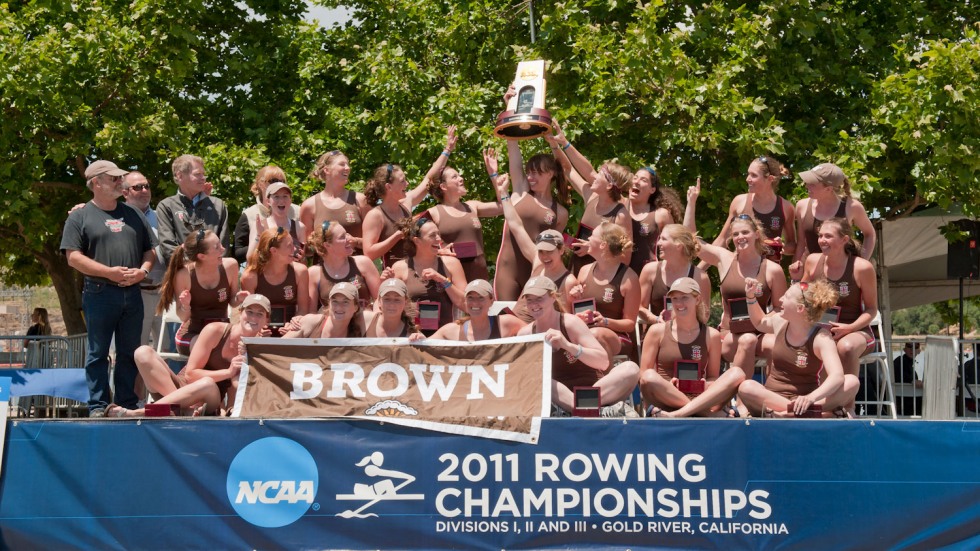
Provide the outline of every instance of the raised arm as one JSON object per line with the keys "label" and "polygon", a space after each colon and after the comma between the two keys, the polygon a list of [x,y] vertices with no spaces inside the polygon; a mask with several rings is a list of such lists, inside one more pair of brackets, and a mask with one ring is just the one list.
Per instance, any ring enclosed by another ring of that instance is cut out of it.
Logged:
{"label": "raised arm", "polygon": [[447,130],[446,143],[444,148],[440,153],[421,182],[413,189],[407,191],[406,198],[403,203],[410,211],[422,201],[428,192],[428,183],[437,177],[445,168],[451,155],[455,148],[457,142],[456,125],[448,125]]}
{"label": "raised arm", "polygon": [[687,192],[687,203],[684,216],[683,225],[692,232],[696,232],[696,205],[700,192],[700,176],[696,182],[696,186],[689,186]]}
{"label": "raised arm", "polygon": [[591,178],[584,177],[576,168],[566,154],[565,150],[561,147],[558,138],[553,135],[547,135],[545,138],[549,144],[556,160],[561,167],[565,174],[567,179],[579,195],[587,202],[592,194],[590,183],[595,178],[595,173],[590,166],[588,171],[584,174],[592,174]]}
{"label": "raised arm", "polygon": [[554,136],[562,154],[567,156],[575,170],[587,181],[590,182],[597,176],[597,172],[588,159],[574,147],[564,134],[557,120],[553,119],[552,125],[554,132]]}
{"label": "raised arm", "polygon": [[515,239],[522,255],[529,261],[533,263],[537,255],[536,245],[527,232],[522,220],[518,214],[507,192],[509,186],[508,177],[505,175],[498,175],[493,181],[497,197],[502,207],[504,216],[510,233]]}

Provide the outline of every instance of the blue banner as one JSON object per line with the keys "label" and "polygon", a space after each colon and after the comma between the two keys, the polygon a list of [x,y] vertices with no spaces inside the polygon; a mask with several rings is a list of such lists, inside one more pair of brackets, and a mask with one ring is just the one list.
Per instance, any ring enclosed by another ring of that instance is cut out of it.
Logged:
{"label": "blue banner", "polygon": [[509,549],[516,548],[899,548],[980,547],[980,423],[908,421],[757,420],[630,420],[544,419],[538,445],[481,439],[358,420],[304,420],[148,419],[137,421],[12,421],[7,432],[7,454],[0,495],[0,544],[8,548],[174,549],[179,548]]}

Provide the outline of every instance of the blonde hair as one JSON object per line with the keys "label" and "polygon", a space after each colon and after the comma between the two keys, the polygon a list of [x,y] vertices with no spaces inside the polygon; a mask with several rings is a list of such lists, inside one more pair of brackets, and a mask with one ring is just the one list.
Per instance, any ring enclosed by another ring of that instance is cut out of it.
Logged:
{"label": "blonde hair", "polygon": [[811,322],[815,322],[819,320],[827,309],[837,304],[839,296],[836,286],[827,281],[822,279],[812,282],[806,282],[807,289],[803,290],[803,284],[797,285],[800,289],[806,317]]}
{"label": "blonde hair", "polygon": [[314,169],[310,172],[309,177],[323,182],[324,180],[321,176],[322,169],[326,167],[331,166],[337,162],[341,156],[346,157],[340,150],[335,150],[324,153],[320,156],[315,163]]}
{"label": "blonde hair", "polygon": [[609,182],[613,187],[609,190],[610,196],[614,201],[619,201],[623,195],[627,193],[631,185],[633,174],[629,167],[616,163],[610,162],[602,166],[607,170],[613,181]]}
{"label": "blonde hair", "polygon": [[821,230],[825,224],[830,224],[837,227],[838,236],[847,238],[844,248],[846,253],[852,256],[860,256],[861,243],[853,236],[853,232],[850,224],[845,218],[832,218],[822,222],[820,225]]}
{"label": "blonde hair", "polygon": [[688,228],[680,224],[675,223],[665,226],[661,232],[664,233],[669,231],[675,241],[679,242],[683,246],[689,260],[695,258],[700,252],[701,246],[695,234]]}
{"label": "blonde hair", "polygon": [[739,214],[732,220],[731,225],[732,229],[729,233],[729,241],[733,241],[733,228],[736,223],[741,223],[749,225],[756,237],[755,248],[760,256],[765,256],[769,253],[765,244],[766,237],[762,230],[762,224],[753,216],[745,214]]}
{"label": "blonde hair", "polygon": [[599,226],[601,229],[601,235],[602,241],[606,243],[612,256],[619,256],[632,250],[634,245],[628,238],[624,229],[617,224],[607,221],[603,221]]}

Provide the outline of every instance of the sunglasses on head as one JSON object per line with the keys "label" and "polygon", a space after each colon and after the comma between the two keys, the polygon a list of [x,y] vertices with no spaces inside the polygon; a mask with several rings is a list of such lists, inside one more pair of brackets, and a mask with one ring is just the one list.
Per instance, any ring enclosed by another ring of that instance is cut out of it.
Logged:
{"label": "sunglasses on head", "polygon": [[327,237],[327,232],[331,224],[331,220],[325,220],[321,225],[321,238],[325,241]]}
{"label": "sunglasses on head", "polygon": [[801,297],[803,301],[804,305],[807,309],[811,308],[810,304],[806,297],[806,293],[809,288],[808,282],[799,282],[798,284],[801,290]]}
{"label": "sunglasses on head", "polygon": [[386,182],[390,182],[392,177],[394,166],[390,163],[386,165]]}
{"label": "sunglasses on head", "polygon": [[197,241],[200,242],[204,239],[206,231],[204,228],[198,230],[197,235]]}
{"label": "sunglasses on head", "polygon": [[427,223],[430,222],[430,219],[425,217],[420,217],[420,218],[416,220],[415,225],[416,229],[419,230]]}

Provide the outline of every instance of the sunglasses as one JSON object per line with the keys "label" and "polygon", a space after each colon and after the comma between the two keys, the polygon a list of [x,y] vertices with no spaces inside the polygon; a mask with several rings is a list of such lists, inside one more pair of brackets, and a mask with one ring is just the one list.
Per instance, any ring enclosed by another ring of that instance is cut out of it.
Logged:
{"label": "sunglasses", "polygon": [[746,214],[742,213],[744,214],[738,214],[734,219],[751,221],[752,219],[751,215]]}
{"label": "sunglasses", "polygon": [[386,182],[390,183],[392,177],[393,171],[394,168],[392,164],[388,163],[386,167],[386,171],[387,173],[386,178]]}
{"label": "sunglasses", "polygon": [[325,220],[321,225],[321,237],[325,242],[327,237],[327,232],[331,224],[331,221],[327,220]]}
{"label": "sunglasses", "polygon": [[206,229],[203,229],[203,228],[198,230],[197,235],[197,242],[200,243],[204,238],[206,233]]}
{"label": "sunglasses", "polygon": [[806,293],[809,288],[808,282],[799,282],[798,284],[801,290],[801,297],[803,301],[804,305],[808,310],[812,308],[809,302],[806,297]]}
{"label": "sunglasses", "polygon": [[151,189],[149,184],[136,184],[138,185],[133,185],[128,188],[129,190],[134,191],[142,191]]}

